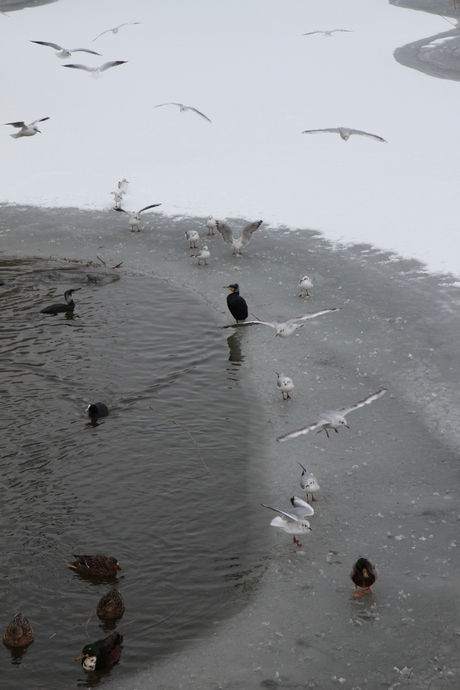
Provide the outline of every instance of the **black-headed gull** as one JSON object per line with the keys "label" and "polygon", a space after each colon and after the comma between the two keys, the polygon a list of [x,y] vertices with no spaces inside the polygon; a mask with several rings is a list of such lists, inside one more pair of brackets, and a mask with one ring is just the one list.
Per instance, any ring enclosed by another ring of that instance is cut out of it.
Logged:
{"label": "black-headed gull", "polygon": [[100,66],[95,68],[91,67],[81,64],[70,64],[62,65],[62,67],[81,70],[85,71],[90,73],[93,78],[98,78],[107,70],[113,67],[121,65],[126,63],[128,61],[109,61]]}
{"label": "black-headed gull", "polygon": [[200,265],[202,260],[204,263],[204,265],[208,265],[207,259],[210,257],[210,252],[207,246],[205,245],[197,254],[191,255],[192,257],[197,258],[198,262],[198,265]]}
{"label": "black-headed gull", "polygon": [[290,392],[295,387],[291,378],[286,376],[282,373],[274,372],[278,374],[277,375],[277,389],[282,392],[283,400],[291,399]]}
{"label": "black-headed gull", "polygon": [[318,30],[301,34],[306,36],[316,34],[321,34],[328,37],[331,37],[333,33],[338,32],[353,32],[352,30],[336,29],[334,30],[324,31]]}
{"label": "black-headed gull", "polygon": [[303,327],[305,324],[301,322],[326,314],[340,310],[340,308],[332,308],[317,312],[296,317],[285,322],[268,322],[259,320],[251,321],[247,321],[244,323],[239,323],[223,326],[223,328],[240,327],[254,325],[265,325],[275,329],[276,331],[275,336],[286,337],[290,336],[299,328]]}
{"label": "black-headed gull", "polygon": [[161,205],[161,202],[156,204],[150,205],[143,208],[136,212],[129,212],[122,208],[115,208],[115,210],[119,212],[123,212],[129,215],[129,223],[131,232],[140,231],[139,227],[140,223],[140,214],[145,211],[149,209],[157,207]]}
{"label": "black-headed gull", "polygon": [[280,443],[306,434],[312,431],[316,430],[320,431],[324,430],[329,439],[328,430],[334,430],[337,434],[340,427],[344,427],[349,428],[346,419],[346,415],[353,411],[378,399],[386,393],[387,389],[383,388],[377,392],[370,395],[366,398],[348,407],[339,408],[339,409],[321,413],[317,421],[305,427],[282,436],[277,439]]}
{"label": "black-headed gull", "polygon": [[185,106],[184,104],[175,102],[167,102],[169,103],[164,103],[154,106],[157,107],[161,107],[169,105],[174,105],[179,107],[181,113],[182,112],[190,111],[194,112],[206,120],[211,123],[212,121],[205,115],[201,112],[195,108],[190,106]]}
{"label": "black-headed gull", "polygon": [[101,36],[107,33],[110,33],[117,34],[120,28],[124,26],[141,24],[143,22],[131,22],[127,23],[122,23],[122,24],[108,30],[106,30],[102,32],[94,39],[90,42],[93,42],[99,38]]}
{"label": "black-headed gull", "polygon": [[300,291],[299,297],[308,297],[310,296],[308,290],[312,288],[313,284],[311,280],[308,276],[304,276],[299,280],[298,284],[300,288],[301,292]]}
{"label": "black-headed gull", "polygon": [[101,56],[101,54],[91,50],[87,49],[68,49],[64,48],[57,44],[49,42],[39,41],[32,41],[30,42],[48,47],[50,47],[56,50],[55,55],[61,59],[65,59],[71,56],[75,52],[83,52],[99,56]]}
{"label": "black-headed gull", "polygon": [[200,238],[199,233],[195,230],[189,230],[184,233],[187,241],[189,242],[189,247],[190,249],[197,248],[197,244],[196,244],[199,240]]}
{"label": "black-headed gull", "polygon": [[365,136],[384,143],[387,143],[387,141],[381,137],[364,131],[350,128],[339,127],[337,128],[328,128],[322,129],[306,130],[301,133],[338,133],[343,140],[347,142],[351,135],[358,135]]}
{"label": "black-headed gull", "polygon": [[314,515],[314,510],[305,500],[295,496],[290,499],[293,507],[290,511],[283,511],[269,506],[265,504],[260,505],[281,514],[275,518],[269,523],[273,526],[281,529],[288,534],[293,535],[293,541],[299,548],[303,545],[297,540],[296,535],[307,534],[311,531],[310,523],[307,518]]}
{"label": "black-headed gull", "polygon": [[45,117],[34,121],[27,125],[23,121],[15,122],[5,123],[5,126],[9,125],[16,128],[20,128],[20,131],[14,134],[9,135],[14,138],[26,137],[35,135],[37,133],[41,133],[36,124],[43,121],[50,119],[49,117]]}
{"label": "black-headed gull", "polygon": [[311,500],[315,501],[314,495],[320,488],[318,481],[314,474],[310,472],[299,462],[300,467],[302,468],[302,472],[300,480],[300,485],[302,489],[306,493],[307,503],[308,501],[308,494],[311,493]]}
{"label": "black-headed gull", "polygon": [[216,224],[216,220],[212,217],[214,216],[209,216],[207,220],[205,225],[208,230],[208,235],[211,236],[215,235]]}
{"label": "black-headed gull", "polygon": [[234,237],[232,229],[227,225],[220,221],[216,221],[216,228],[221,234],[224,242],[232,244],[233,250],[233,254],[239,256],[242,254],[241,247],[249,242],[254,232],[259,228],[263,221],[259,220],[248,224],[243,229],[239,237]]}

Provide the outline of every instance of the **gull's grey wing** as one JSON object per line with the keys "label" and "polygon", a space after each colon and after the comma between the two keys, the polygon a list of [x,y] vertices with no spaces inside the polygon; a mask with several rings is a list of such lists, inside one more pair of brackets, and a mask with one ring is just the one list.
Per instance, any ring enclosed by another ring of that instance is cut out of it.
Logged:
{"label": "gull's grey wing", "polygon": [[353,134],[366,136],[374,139],[381,142],[388,143],[385,139],[377,135],[372,134],[364,131],[353,129],[349,129],[349,131]]}
{"label": "gull's grey wing", "polygon": [[179,107],[183,107],[183,104],[178,103],[174,102],[167,102],[169,103],[164,103],[156,105],[155,107],[160,107],[170,105],[175,105]]}
{"label": "gull's grey wing", "polygon": [[22,128],[28,126],[24,123],[26,122],[12,122],[8,123],[4,123],[4,126],[9,125],[10,125],[17,128]]}
{"label": "gull's grey wing", "polygon": [[295,509],[303,509],[305,517],[309,517],[314,515],[314,510],[312,506],[303,499],[294,495],[291,499],[291,502]]}
{"label": "gull's grey wing", "polygon": [[101,72],[105,71],[110,68],[123,64],[124,64],[128,61],[110,61],[105,63],[98,68]]}
{"label": "gull's grey wing", "polygon": [[123,212],[128,214],[129,212],[124,209],[120,207],[118,208],[117,208],[112,209],[118,212]]}
{"label": "gull's grey wing", "polygon": [[324,129],[320,129],[306,130],[301,133],[339,133],[340,135],[340,129],[338,128],[326,128]]}
{"label": "gull's grey wing", "polygon": [[37,41],[31,40],[30,42],[41,45],[53,48],[57,50],[65,50],[59,45],[54,43],[41,41]]}
{"label": "gull's grey wing", "polygon": [[68,52],[74,53],[72,52],[84,52],[95,55],[100,56],[101,56],[101,54],[97,52],[87,49],[72,49]]}
{"label": "gull's grey wing", "polygon": [[261,220],[250,223],[243,228],[241,235],[241,244],[247,244],[251,238],[252,234],[258,229],[263,222],[264,221]]}
{"label": "gull's grey wing", "polygon": [[85,65],[81,64],[68,64],[64,65],[61,65],[62,67],[67,68],[78,69],[83,70],[88,72],[92,72],[94,70],[93,69]]}
{"label": "gull's grey wing", "polygon": [[331,309],[322,310],[318,312],[302,315],[295,317],[291,319],[286,323],[291,324],[297,321],[304,321],[309,319],[318,317],[318,316],[340,310],[340,308],[329,308]]}
{"label": "gull's grey wing", "polygon": [[276,328],[279,324],[271,322],[266,322],[258,320],[254,320],[256,321],[248,321],[237,323],[229,324],[222,327],[223,328],[234,328],[247,326],[252,325],[266,325],[273,328]]}
{"label": "gull's grey wing", "polygon": [[303,35],[308,36],[306,35],[311,35],[319,33],[325,33],[322,31],[318,30],[316,31],[308,32],[301,35]]}
{"label": "gull's grey wing", "polygon": [[91,41],[92,42],[94,42],[98,38],[106,33],[108,33],[114,30],[110,29],[105,31],[104,31],[99,34],[96,38]]}
{"label": "gull's grey wing", "polygon": [[233,231],[228,225],[218,220],[216,222],[216,227],[218,231],[219,231],[223,238],[224,242],[228,243],[232,243],[233,241]]}
{"label": "gull's grey wing", "polygon": [[319,420],[306,427],[290,432],[289,433],[279,437],[277,439],[278,442],[283,442],[299,436],[304,435],[316,429],[321,428],[326,424],[327,424],[327,420]]}
{"label": "gull's grey wing", "polygon": [[157,206],[161,205],[161,203],[157,203],[157,204],[150,205],[145,207],[140,210],[139,210],[138,214],[142,213],[142,212],[147,210],[151,208],[157,207]]}
{"label": "gull's grey wing", "polygon": [[273,511],[277,512],[286,517],[290,520],[296,522],[302,522],[302,519],[295,515],[296,514],[286,512],[269,506],[265,504],[261,504],[262,506],[267,508]]}
{"label": "gull's grey wing", "polygon": [[196,108],[188,106],[187,109],[194,111],[197,114],[211,123],[213,122],[208,118],[208,117],[198,110]]}
{"label": "gull's grey wing", "polygon": [[365,406],[363,405],[369,404],[376,400],[382,396],[388,391],[384,388],[377,392],[368,396],[368,397],[360,401],[355,404],[348,407],[344,407],[334,411],[339,413],[345,416],[352,411],[359,408]]}
{"label": "gull's grey wing", "polygon": [[44,118],[38,119],[32,122],[29,126],[33,126],[34,125],[38,122],[46,121],[46,120],[50,119],[50,117],[46,117]]}

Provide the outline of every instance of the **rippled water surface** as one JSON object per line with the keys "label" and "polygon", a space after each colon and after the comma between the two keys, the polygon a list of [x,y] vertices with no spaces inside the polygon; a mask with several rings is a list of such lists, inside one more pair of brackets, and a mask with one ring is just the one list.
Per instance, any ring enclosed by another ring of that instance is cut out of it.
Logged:
{"label": "rippled water surface", "polygon": [[[255,537],[246,495],[250,429],[245,398],[237,380],[239,363],[229,361],[229,352],[205,305],[189,295],[151,278],[108,269],[92,270],[98,281],[89,283],[85,267],[34,261],[0,261],[1,330],[3,414],[0,419],[2,446],[0,465],[1,528],[0,533],[0,626],[3,630],[17,611],[21,611],[35,628],[35,642],[21,655],[0,648],[0,684],[11,689],[28,687],[52,689],[94,685],[142,668],[179,646],[179,641],[206,634],[206,627],[233,610],[257,584]],[[121,662],[107,674],[85,674],[75,659],[85,644],[105,636],[115,627],[125,636]],[[65,566],[74,553],[115,555],[125,572],[110,581],[88,581]],[[94,612],[99,598],[113,585],[119,587],[126,604],[125,616],[114,626],[101,623]],[[77,305],[73,315],[45,316],[39,309],[62,300],[65,289],[82,287],[75,295]],[[109,406],[110,415],[92,424],[83,411],[88,403],[102,400]]]}

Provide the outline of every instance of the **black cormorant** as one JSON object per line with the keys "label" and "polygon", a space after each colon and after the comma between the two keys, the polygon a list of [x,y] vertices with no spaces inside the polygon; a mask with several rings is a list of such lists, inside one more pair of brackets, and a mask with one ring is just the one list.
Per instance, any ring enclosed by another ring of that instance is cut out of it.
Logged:
{"label": "black cormorant", "polygon": [[70,289],[65,292],[64,295],[67,304],[57,303],[49,306],[41,310],[40,314],[41,313],[49,314],[54,315],[60,313],[69,312],[73,312],[75,307],[75,303],[72,297],[73,293],[82,288],[77,288],[75,289]]}
{"label": "black cormorant", "polygon": [[108,415],[109,411],[106,405],[101,402],[93,404],[89,404],[85,411],[88,413],[89,417],[100,417]]}
{"label": "black cormorant", "polygon": [[226,286],[231,292],[227,297],[227,304],[230,312],[237,322],[246,320],[248,316],[248,307],[246,302],[244,298],[240,296],[239,291],[239,285],[237,283]]}

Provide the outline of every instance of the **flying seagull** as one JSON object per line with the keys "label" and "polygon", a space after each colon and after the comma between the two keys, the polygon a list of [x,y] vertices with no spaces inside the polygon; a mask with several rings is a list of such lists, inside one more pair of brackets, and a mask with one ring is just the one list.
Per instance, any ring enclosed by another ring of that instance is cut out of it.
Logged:
{"label": "flying seagull", "polygon": [[338,29],[334,29],[336,30],[322,31],[320,30],[309,32],[303,34],[301,34],[306,36],[316,34],[323,34],[324,36],[331,37],[333,33],[338,32],[354,32],[350,30]]}
{"label": "flying seagull", "polygon": [[30,41],[36,44],[45,46],[50,47],[56,50],[55,54],[58,58],[63,59],[70,57],[72,53],[77,52],[84,52],[99,56],[101,56],[101,54],[91,50],[87,49],[67,49],[62,47],[57,44],[49,42],[37,41]]}
{"label": "flying seagull", "polygon": [[145,211],[151,208],[158,207],[162,203],[157,203],[143,208],[136,212],[129,212],[122,208],[114,208],[115,211],[127,213],[130,217],[129,218],[129,224],[131,228],[131,232],[136,232],[134,231],[140,232],[139,226],[140,224],[140,214]]}
{"label": "flying seagull", "polygon": [[195,108],[190,106],[186,106],[180,103],[172,102],[168,102],[170,103],[166,103],[160,104],[154,107],[160,107],[170,105],[175,105],[179,107],[181,113],[182,112],[189,111],[189,110],[194,112],[211,123],[212,121],[205,115],[201,112]]}
{"label": "flying seagull", "polygon": [[9,135],[14,138],[18,138],[26,136],[34,136],[37,132],[41,133],[39,129],[36,126],[37,123],[50,119],[49,117],[45,117],[34,121],[27,125],[23,121],[19,122],[15,122],[5,123],[5,126],[8,125],[18,128],[20,128],[20,131],[14,134]]}
{"label": "flying seagull", "polygon": [[108,30],[102,32],[94,39],[90,42],[93,42],[99,38],[101,36],[107,33],[113,32],[111,33],[116,34],[117,34],[120,28],[124,26],[131,25],[141,24],[141,22],[131,22],[129,23],[124,23]]}
{"label": "flying seagull", "polygon": [[271,521],[271,526],[277,527],[289,534],[293,534],[293,541],[299,548],[303,546],[297,539],[295,535],[307,534],[311,530],[309,522],[307,518],[314,515],[314,510],[305,500],[295,496],[290,499],[293,507],[290,511],[283,511],[269,506],[265,504],[261,505],[280,514]]}
{"label": "flying seagull", "polygon": [[340,308],[332,308],[317,312],[296,317],[285,322],[267,322],[259,320],[252,321],[248,321],[241,323],[230,324],[222,327],[223,328],[231,328],[242,327],[252,325],[266,325],[276,330],[275,336],[288,337],[294,333],[296,329],[300,328],[306,324],[300,322],[332,312],[340,310]]}
{"label": "flying seagull", "polygon": [[328,429],[333,430],[338,434],[338,428],[343,427],[349,428],[346,419],[346,415],[355,410],[378,399],[388,391],[384,388],[353,405],[326,412],[320,414],[318,420],[308,426],[284,435],[278,438],[277,441],[282,442],[304,435],[314,430],[325,431],[329,439]]}
{"label": "flying seagull", "polygon": [[238,255],[242,255],[241,247],[249,242],[254,232],[259,228],[264,221],[260,220],[247,224],[242,231],[240,237],[236,238],[234,237],[232,229],[227,225],[220,221],[216,221],[216,227],[223,237],[224,242],[232,244],[233,248],[233,254]]}
{"label": "flying seagull", "polygon": [[387,141],[380,136],[369,133],[360,130],[349,128],[340,127],[336,128],[328,128],[322,129],[306,130],[301,133],[338,133],[343,140],[347,142],[351,135],[359,135],[366,136],[381,142],[387,143]]}
{"label": "flying seagull", "polygon": [[80,64],[70,64],[62,65],[63,67],[82,70],[91,73],[92,78],[99,78],[101,75],[101,73],[113,67],[126,63],[128,61],[109,61],[100,66],[96,68],[92,68],[88,66]]}
{"label": "flying seagull", "polygon": [[121,193],[123,193],[127,192],[129,187],[129,182],[125,179],[127,178],[123,178],[122,180],[118,182],[118,189],[119,189]]}

